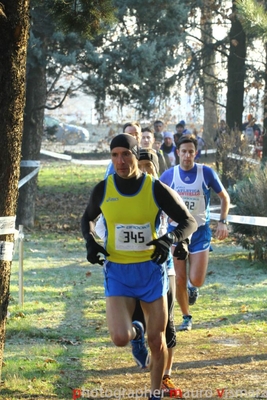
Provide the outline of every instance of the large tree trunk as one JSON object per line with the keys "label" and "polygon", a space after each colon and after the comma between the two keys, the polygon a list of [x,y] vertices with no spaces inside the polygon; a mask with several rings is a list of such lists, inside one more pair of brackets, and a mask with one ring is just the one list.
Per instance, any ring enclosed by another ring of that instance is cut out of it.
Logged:
{"label": "large tree trunk", "polygon": [[213,35],[212,28],[212,13],[214,2],[214,0],[210,0],[205,2],[205,3],[201,9],[201,25],[202,39],[205,47],[203,49],[203,76],[204,98],[204,132],[203,136],[207,145],[211,147],[214,145],[214,137],[215,137],[218,125],[217,91],[216,82],[215,59],[215,52],[212,46],[212,39]]}
{"label": "large tree trunk", "polygon": [[5,330],[9,293],[11,262],[12,264],[12,253],[10,249],[14,240],[13,234],[5,233],[2,223],[5,225],[6,217],[13,217],[16,215],[21,151],[21,147],[23,123],[23,114],[25,103],[25,92],[26,58],[29,23],[29,0],[19,0],[15,1],[7,0],[1,0],[0,7],[0,85],[1,89],[0,96],[0,113],[1,117],[0,132],[1,143],[0,172],[0,217],[2,222],[0,225],[0,267],[0,376],[1,374],[5,337]]}
{"label": "large tree trunk", "polygon": [[[228,60],[228,72],[227,93],[226,116],[226,121],[229,128],[230,132],[234,139],[233,146],[234,152],[241,153],[240,143],[242,120],[244,93],[245,68],[246,48],[246,36],[241,24],[236,15],[236,7],[234,1],[233,2],[231,21],[232,22],[229,35],[230,39],[230,52]],[[226,154],[222,161],[222,182],[227,188],[231,183],[228,178],[229,168],[229,160]],[[235,178],[237,180],[243,178],[243,168],[236,168],[237,172]],[[231,162],[235,162],[233,159]]]}
{"label": "large tree trunk", "polygon": [[[22,160],[39,160],[40,156],[40,152],[43,133],[43,124],[44,108],[46,101],[46,72],[44,66],[29,66],[27,76],[26,107],[25,106],[24,124],[22,148]],[[34,226],[35,206],[37,183],[37,179],[38,175],[36,175],[20,188],[17,215],[17,224],[21,224],[28,227]],[[26,167],[21,167],[21,178],[22,178],[32,172],[32,168]]]}
{"label": "large tree trunk", "polygon": [[[54,31],[51,27],[51,16],[48,17],[49,11],[45,3],[41,2],[32,9],[31,20],[31,29],[32,37],[29,42],[29,50],[27,64],[27,76],[26,99],[23,134],[22,149],[22,160],[27,161],[38,161],[40,158],[40,153],[43,131],[44,108],[46,103],[47,90],[46,81],[47,50],[48,38]],[[17,224],[21,224],[27,227],[34,227],[35,211],[35,206],[38,175],[36,175],[20,187],[17,214]],[[33,171],[33,168],[22,166],[20,178],[23,178]],[[31,43],[34,43],[33,38],[39,39],[38,53],[35,52],[35,46],[31,47]]]}
{"label": "large tree trunk", "polygon": [[231,129],[240,130],[242,123],[243,104],[244,94],[245,67],[246,49],[246,36],[240,22],[237,18],[235,13],[237,8],[233,4],[232,23],[230,33],[230,52],[228,60],[228,75],[227,90],[226,121],[229,128]]}

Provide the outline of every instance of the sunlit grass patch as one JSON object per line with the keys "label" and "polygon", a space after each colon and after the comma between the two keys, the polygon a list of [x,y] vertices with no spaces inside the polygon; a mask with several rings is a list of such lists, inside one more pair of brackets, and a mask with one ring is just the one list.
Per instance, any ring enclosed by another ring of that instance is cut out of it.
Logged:
{"label": "sunlit grass patch", "polygon": [[99,181],[103,179],[106,170],[106,166],[100,166],[78,165],[71,163],[64,163],[53,162],[49,166],[45,165],[41,169],[38,176],[38,184],[39,192],[48,194],[67,193],[74,190],[77,195],[80,191],[84,194],[85,186],[89,189]]}

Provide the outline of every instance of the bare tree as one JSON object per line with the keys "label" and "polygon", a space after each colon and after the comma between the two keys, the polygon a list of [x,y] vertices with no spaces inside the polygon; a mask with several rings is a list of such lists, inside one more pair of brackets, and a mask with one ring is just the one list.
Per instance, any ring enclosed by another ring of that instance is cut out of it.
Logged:
{"label": "bare tree", "polygon": [[213,19],[213,12],[214,0],[204,1],[201,10],[201,38],[203,42],[203,48],[202,52],[203,56],[203,82],[204,104],[203,103],[204,111],[204,134],[206,143],[212,146],[214,136],[215,136],[218,123],[217,90],[217,84],[216,67],[215,69],[216,62],[215,58],[216,54],[214,46],[213,33],[213,27],[212,23]]}

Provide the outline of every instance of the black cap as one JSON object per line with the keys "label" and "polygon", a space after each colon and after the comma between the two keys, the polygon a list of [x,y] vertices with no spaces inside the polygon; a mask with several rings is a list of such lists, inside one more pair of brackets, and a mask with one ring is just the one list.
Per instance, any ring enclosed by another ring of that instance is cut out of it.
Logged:
{"label": "black cap", "polygon": [[126,133],[122,133],[113,138],[110,144],[110,150],[111,150],[116,147],[123,147],[132,151],[132,153],[137,157],[135,158],[139,159],[139,149],[137,140],[131,135]]}
{"label": "black cap", "polygon": [[148,160],[152,162],[154,166],[157,173],[158,175],[159,171],[159,166],[158,157],[156,153],[153,149],[149,149],[141,148],[139,154],[139,161],[144,160]]}

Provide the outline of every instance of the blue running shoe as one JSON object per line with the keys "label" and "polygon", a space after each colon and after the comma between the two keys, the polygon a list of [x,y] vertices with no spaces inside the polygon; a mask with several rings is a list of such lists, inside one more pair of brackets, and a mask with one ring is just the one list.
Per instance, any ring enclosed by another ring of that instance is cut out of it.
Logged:
{"label": "blue running shoe", "polygon": [[138,337],[140,338],[131,340],[132,348],[132,353],[135,360],[138,366],[143,369],[148,367],[149,363],[149,356],[148,351],[145,344],[144,333],[144,328],[142,323],[138,321],[133,321],[133,325],[136,329],[137,333],[139,333]]}
{"label": "blue running shoe", "polygon": [[192,316],[190,315],[184,315],[183,317],[183,321],[181,325],[176,329],[179,331],[190,331],[192,328]]}
{"label": "blue running shoe", "polygon": [[194,305],[199,295],[199,291],[197,287],[188,287],[188,299],[189,305]]}

